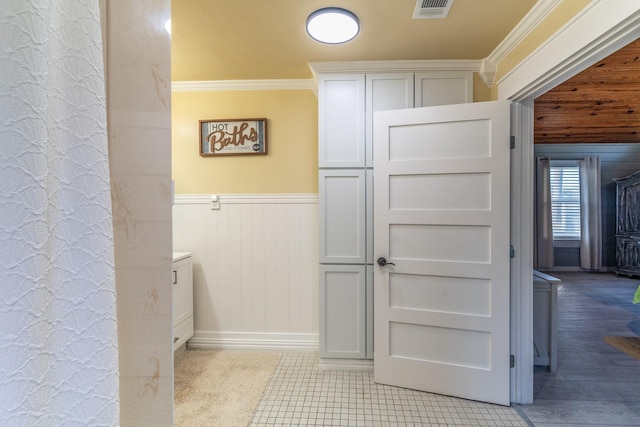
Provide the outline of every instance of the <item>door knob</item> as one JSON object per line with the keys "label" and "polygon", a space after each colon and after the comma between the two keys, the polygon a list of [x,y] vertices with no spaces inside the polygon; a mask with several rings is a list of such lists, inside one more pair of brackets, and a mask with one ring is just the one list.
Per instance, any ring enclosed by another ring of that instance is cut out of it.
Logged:
{"label": "door knob", "polygon": [[395,266],[395,264],[393,263],[387,262],[387,260],[383,257],[381,257],[377,259],[377,264],[380,266],[391,265]]}

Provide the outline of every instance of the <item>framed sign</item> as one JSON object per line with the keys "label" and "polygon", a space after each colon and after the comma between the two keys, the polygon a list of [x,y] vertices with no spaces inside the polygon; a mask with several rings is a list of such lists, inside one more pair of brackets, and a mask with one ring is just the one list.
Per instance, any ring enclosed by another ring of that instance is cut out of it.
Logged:
{"label": "framed sign", "polygon": [[267,120],[263,118],[260,119],[207,120],[200,120],[200,155],[204,157],[211,156],[238,155],[267,155]]}

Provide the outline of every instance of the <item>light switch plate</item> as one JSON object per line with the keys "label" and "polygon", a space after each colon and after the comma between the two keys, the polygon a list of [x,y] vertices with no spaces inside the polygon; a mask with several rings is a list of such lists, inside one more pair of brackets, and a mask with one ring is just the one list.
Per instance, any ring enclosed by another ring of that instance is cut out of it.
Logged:
{"label": "light switch plate", "polygon": [[219,196],[215,195],[212,195],[211,198],[211,209],[214,210],[218,210],[220,209],[220,205]]}

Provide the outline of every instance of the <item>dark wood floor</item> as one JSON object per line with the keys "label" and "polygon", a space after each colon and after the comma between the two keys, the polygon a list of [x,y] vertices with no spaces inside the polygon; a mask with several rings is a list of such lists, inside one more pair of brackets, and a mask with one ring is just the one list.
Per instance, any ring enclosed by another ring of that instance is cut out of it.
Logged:
{"label": "dark wood floor", "polygon": [[640,361],[608,345],[604,340],[606,335],[640,336],[640,304],[632,304],[634,292],[640,283],[638,278],[617,277],[610,273],[552,273],[563,281],[558,294],[558,371],[552,374],[542,367],[534,367],[534,404],[518,406],[534,426],[640,426]]}

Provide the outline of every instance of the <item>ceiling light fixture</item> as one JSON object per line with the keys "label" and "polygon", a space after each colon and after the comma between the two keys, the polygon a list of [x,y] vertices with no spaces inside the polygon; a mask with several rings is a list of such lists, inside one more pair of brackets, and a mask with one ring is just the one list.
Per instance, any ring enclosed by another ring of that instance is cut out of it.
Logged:
{"label": "ceiling light fixture", "polygon": [[357,16],[351,12],[345,9],[334,7],[327,7],[315,11],[308,16],[306,24],[307,33],[314,39],[322,43],[333,44],[345,43],[355,38],[358,33],[360,28]]}

